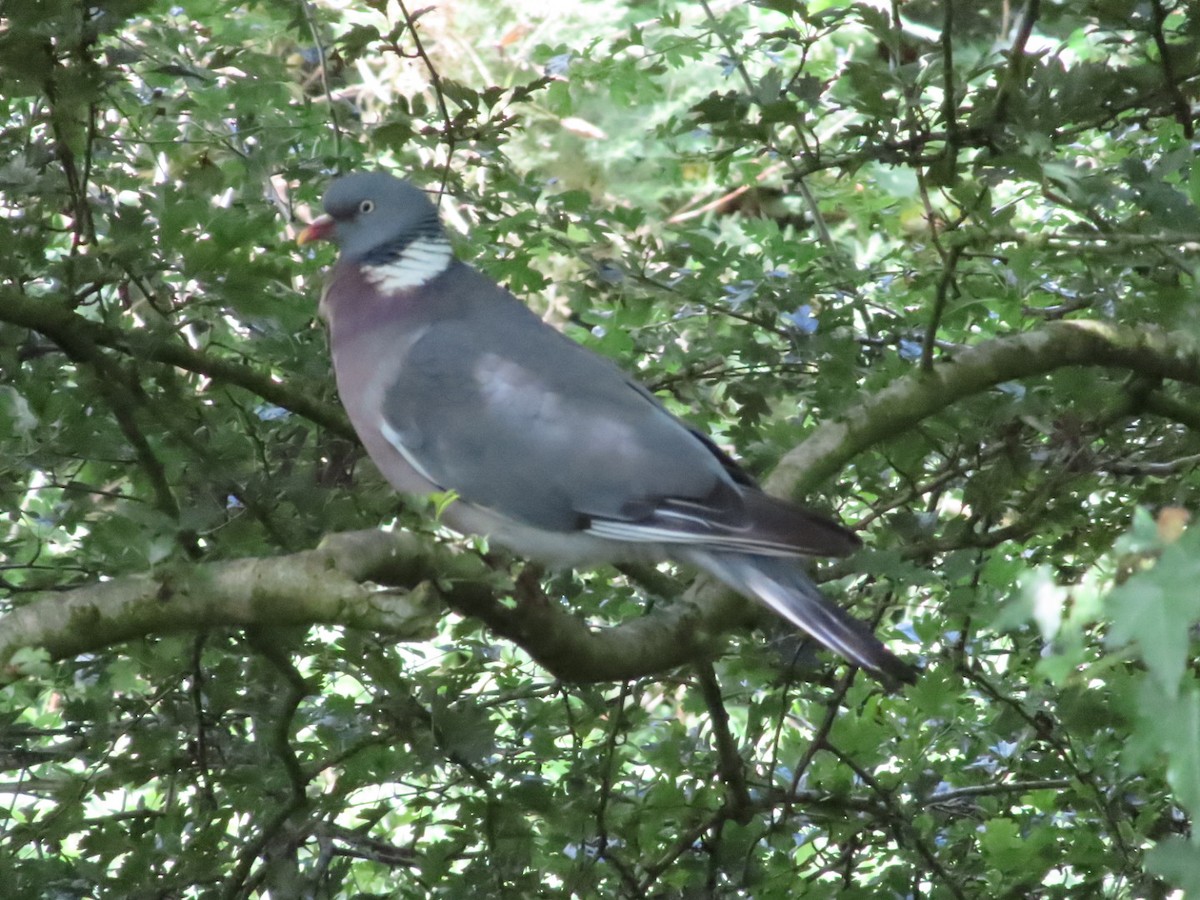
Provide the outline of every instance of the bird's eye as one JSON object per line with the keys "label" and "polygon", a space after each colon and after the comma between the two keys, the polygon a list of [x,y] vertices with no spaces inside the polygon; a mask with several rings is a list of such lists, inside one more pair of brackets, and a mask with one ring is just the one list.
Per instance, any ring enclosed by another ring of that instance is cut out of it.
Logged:
{"label": "bird's eye", "polygon": [[368,214],[374,211],[375,205],[372,200],[362,200],[359,206],[359,212],[362,214]]}

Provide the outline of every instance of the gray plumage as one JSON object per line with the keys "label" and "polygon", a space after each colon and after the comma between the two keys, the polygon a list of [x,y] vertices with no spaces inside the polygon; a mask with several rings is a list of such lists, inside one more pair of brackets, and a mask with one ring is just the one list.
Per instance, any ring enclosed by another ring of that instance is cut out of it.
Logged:
{"label": "gray plumage", "polygon": [[668,412],[653,395],[607,360],[568,340],[493,281],[453,258],[434,207],[421,190],[384,173],[363,173],[336,180],[325,197],[325,212],[301,239],[332,238],[342,250],[323,299],[341,399],[369,454],[395,488],[412,494],[452,490],[458,497],[443,514],[448,524],[463,532],[480,534],[525,556],[555,565],[671,558],[702,568],[742,594],[756,598],[827,646],[889,683],[912,680],[914,670],[889,652],[868,629],[824,598],[800,567],[799,556],[845,556],[860,546],[856,535],[824,517],[767,495],[713,442]]}

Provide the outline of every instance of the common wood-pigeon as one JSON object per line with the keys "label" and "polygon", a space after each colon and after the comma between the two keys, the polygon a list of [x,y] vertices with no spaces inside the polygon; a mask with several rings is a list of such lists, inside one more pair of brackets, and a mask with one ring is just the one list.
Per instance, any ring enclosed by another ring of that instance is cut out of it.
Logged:
{"label": "common wood-pigeon", "polygon": [[381,171],[348,175],[334,181],[323,200],[325,212],[300,234],[300,242],[332,238],[341,251],[320,306],[329,328],[334,368],[342,402],[369,455],[396,490],[413,495],[452,491],[457,498],[445,509],[444,521],[461,532],[479,534],[528,558],[555,565],[670,559],[699,567],[742,594],[759,600],[826,646],[890,684],[913,679],[913,669],[886,649],[868,628],[825,598],[801,569],[802,556],[846,556],[861,545],[855,534],[821,515],[768,495],[711,440],[670,413],[652,394],[608,361],[562,335],[487,276],[456,259],[433,204],[419,188]]}

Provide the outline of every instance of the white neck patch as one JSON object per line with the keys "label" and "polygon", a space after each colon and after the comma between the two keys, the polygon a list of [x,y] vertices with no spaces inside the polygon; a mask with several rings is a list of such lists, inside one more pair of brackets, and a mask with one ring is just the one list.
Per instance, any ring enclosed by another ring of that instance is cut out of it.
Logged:
{"label": "white neck patch", "polygon": [[363,277],[385,294],[422,286],[444,272],[452,262],[452,250],[448,241],[441,238],[417,238],[406,247],[395,261],[381,265],[364,266],[362,270]]}

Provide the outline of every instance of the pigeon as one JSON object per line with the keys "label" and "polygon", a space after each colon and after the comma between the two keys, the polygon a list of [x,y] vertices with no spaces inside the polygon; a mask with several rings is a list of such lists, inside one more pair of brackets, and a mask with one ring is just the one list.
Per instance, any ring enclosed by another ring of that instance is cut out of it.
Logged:
{"label": "pigeon", "polygon": [[450,494],[442,521],[462,533],[479,535],[524,557],[555,567],[668,560],[696,567],[748,598],[753,598],[889,687],[914,680],[915,670],[888,650],[869,628],[823,596],[802,567],[806,557],[846,557],[861,545],[855,533],[824,516],[768,494],[714,441],[667,410],[655,395],[606,359],[564,336],[488,276],[457,259],[433,203],[421,188],[382,171],[349,174],[333,181],[322,202],[325,212],[300,233],[299,243],[331,239],[340,251],[321,301],[340,399],[369,456],[395,490],[409,495]]}

